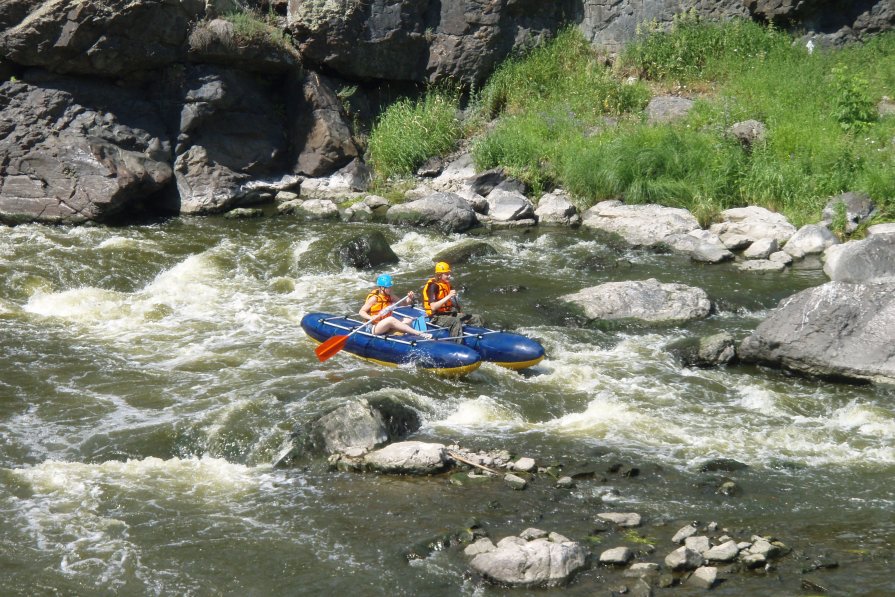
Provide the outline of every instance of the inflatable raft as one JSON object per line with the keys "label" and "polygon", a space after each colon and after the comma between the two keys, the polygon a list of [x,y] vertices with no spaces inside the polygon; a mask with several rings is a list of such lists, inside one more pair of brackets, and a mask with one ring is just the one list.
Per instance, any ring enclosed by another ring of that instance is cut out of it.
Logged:
{"label": "inflatable raft", "polygon": [[[521,369],[535,365],[544,358],[544,348],[538,343],[522,335],[471,326],[464,326],[464,334],[460,343],[450,338],[447,328],[427,325],[425,330],[434,336],[429,340],[398,334],[384,336],[371,334],[369,325],[351,335],[344,346],[344,351],[364,359],[388,366],[412,365],[441,375],[456,376],[466,375],[479,367],[483,360],[512,369]],[[306,314],[301,321],[301,325],[306,334],[318,342],[323,342],[334,336],[350,334],[364,324],[355,318],[315,312]],[[424,314],[421,310],[410,307],[395,309],[396,315],[417,319]]]}

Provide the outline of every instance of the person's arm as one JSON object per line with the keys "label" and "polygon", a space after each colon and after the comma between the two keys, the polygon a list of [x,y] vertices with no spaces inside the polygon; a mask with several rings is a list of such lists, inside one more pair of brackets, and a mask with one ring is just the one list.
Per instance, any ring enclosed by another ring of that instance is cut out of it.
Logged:
{"label": "person's arm", "polygon": [[437,301],[432,302],[432,298],[430,295],[430,304],[433,311],[440,309],[444,304],[455,296],[456,296],[456,291],[452,289],[445,297]]}
{"label": "person's arm", "polygon": [[368,321],[372,320],[373,316],[369,312],[376,300],[376,296],[370,296],[367,300],[362,307],[358,313],[361,317]]}

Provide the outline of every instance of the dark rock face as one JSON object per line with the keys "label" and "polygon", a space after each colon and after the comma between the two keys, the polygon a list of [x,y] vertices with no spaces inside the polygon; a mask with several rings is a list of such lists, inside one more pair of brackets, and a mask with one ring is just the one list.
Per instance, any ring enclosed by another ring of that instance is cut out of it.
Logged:
{"label": "dark rock face", "polygon": [[361,154],[355,144],[341,103],[324,78],[314,73],[310,73],[301,81],[300,90],[290,95],[301,99],[298,103],[291,108],[294,113],[291,124],[292,130],[291,136],[298,150],[295,171],[314,177],[325,175],[344,166]]}
{"label": "dark rock face", "polygon": [[813,33],[833,35],[831,41],[837,41],[863,37],[864,35],[890,29],[895,21],[895,7],[889,0],[831,0],[808,2],[788,0],[744,0],[744,4],[752,16],[785,28],[803,28]]}
{"label": "dark rock face", "polygon": [[738,354],[742,360],[769,364],[812,375],[891,383],[895,383],[895,344],[891,341],[895,334],[895,283],[869,285],[830,282],[821,286],[805,290],[784,300],[754,332],[741,343]]}
{"label": "dark rock face", "polygon": [[249,195],[240,186],[252,179],[272,176],[287,169],[288,147],[282,119],[278,115],[274,90],[267,89],[248,73],[210,66],[187,67],[182,87],[178,90],[182,95],[174,168],[177,184],[180,212],[195,214],[217,213],[238,205]]}
{"label": "dark rock face", "polygon": [[[0,85],[0,222],[11,223],[35,220],[73,223],[106,219],[119,213],[132,204],[150,197],[171,180],[170,150],[161,117],[155,106],[133,93],[102,83],[81,82],[67,79],[50,79],[38,86],[19,82],[6,82]],[[110,105],[120,108],[112,113]]]}
{"label": "dark rock face", "polygon": [[311,64],[332,70],[345,77],[358,80],[381,79],[435,83],[449,78],[470,83],[481,83],[494,67],[515,49],[531,45],[572,20],[577,11],[575,1],[505,0],[405,0],[397,2],[387,0],[332,2],[322,0],[290,0],[288,15],[289,27],[305,59]]}
{"label": "dark rock face", "polygon": [[186,41],[191,22],[203,16],[205,3],[198,0],[177,0],[84,2],[69,0],[50,3],[27,0],[4,0],[0,13],[0,54],[21,65],[42,67],[57,73],[83,74],[109,76],[162,67],[183,58],[187,50]]}

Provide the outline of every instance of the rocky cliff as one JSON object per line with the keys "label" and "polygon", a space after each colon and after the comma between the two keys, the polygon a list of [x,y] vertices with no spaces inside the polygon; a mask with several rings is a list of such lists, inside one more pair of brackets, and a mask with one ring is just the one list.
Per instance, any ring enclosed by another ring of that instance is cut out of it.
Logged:
{"label": "rocky cliff", "polygon": [[[373,115],[392,89],[450,81],[479,86],[500,61],[574,23],[594,44],[613,52],[633,37],[642,21],[669,22],[681,8],[679,0],[266,0],[262,2],[230,0],[51,0],[5,0],[0,6],[0,218],[3,223],[104,221],[146,209],[199,214],[216,213],[269,198],[274,190],[296,188],[301,176],[319,176],[339,169],[361,154],[338,93],[342,88],[358,88],[356,101],[365,115]],[[821,42],[839,43],[892,28],[895,9],[889,0],[795,2],[791,0],[696,0],[691,6],[707,18],[749,17],[803,30]]]}

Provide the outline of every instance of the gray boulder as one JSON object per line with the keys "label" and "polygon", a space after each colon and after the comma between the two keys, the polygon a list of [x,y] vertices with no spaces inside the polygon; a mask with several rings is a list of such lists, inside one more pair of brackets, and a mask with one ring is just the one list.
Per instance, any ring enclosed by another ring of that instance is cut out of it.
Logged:
{"label": "gray boulder", "polygon": [[576,571],[585,566],[586,560],[586,552],[580,544],[571,541],[555,542],[543,538],[526,541],[520,538],[516,541],[501,541],[495,550],[476,555],[470,563],[472,569],[490,581],[514,587],[547,587],[560,585],[566,583]]}
{"label": "gray boulder", "polygon": [[703,564],[704,560],[703,556],[698,552],[690,549],[684,546],[670,553],[664,560],[665,564],[670,570],[674,571],[693,570],[699,567]]}
{"label": "gray boulder", "polygon": [[343,453],[351,448],[360,448],[368,450],[386,442],[389,438],[385,422],[378,410],[374,409],[366,400],[361,399],[347,403],[322,416],[313,424],[315,444],[320,445],[326,454]]}
{"label": "gray boulder", "polygon": [[440,192],[428,196],[422,199],[394,206],[389,209],[386,216],[388,223],[395,225],[428,226],[437,228],[444,232],[462,232],[474,226],[477,222],[475,213],[467,202],[456,194]]}
{"label": "gray boulder", "polygon": [[489,243],[480,240],[468,239],[447,247],[432,257],[432,262],[439,262],[443,261],[453,265],[466,263],[474,259],[497,254],[497,250]]}
{"label": "gray boulder", "polygon": [[634,556],[633,552],[628,548],[623,546],[621,547],[612,548],[602,552],[599,557],[600,564],[613,565],[626,565]]}
{"label": "gray boulder", "polygon": [[767,364],[813,375],[890,383],[895,383],[895,311],[895,282],[868,285],[839,282],[830,282],[821,286],[802,291],[782,301],[772,312],[739,347],[738,354],[742,360]]}
{"label": "gray boulder", "polygon": [[648,123],[654,124],[671,122],[682,119],[688,115],[694,104],[693,100],[686,98],[675,96],[658,96],[651,99],[646,109]]}
{"label": "gray boulder", "polygon": [[385,264],[397,263],[399,259],[392,249],[382,232],[375,230],[360,234],[343,243],[337,250],[340,262],[344,265],[358,269],[369,269]]}
{"label": "gray boulder", "polygon": [[766,128],[763,122],[751,119],[733,124],[728,130],[729,134],[736,138],[746,149],[750,148],[755,144],[764,141],[766,134]]}
{"label": "gray boulder", "polygon": [[895,222],[891,222],[889,223],[875,224],[868,227],[867,230],[867,236],[881,235],[888,234],[895,234]]}
{"label": "gray boulder", "polygon": [[540,225],[567,226],[578,226],[581,222],[581,217],[576,206],[569,200],[567,195],[559,190],[543,195],[539,200],[536,208],[534,214]]}
{"label": "gray boulder", "polygon": [[736,235],[744,237],[753,242],[759,239],[767,238],[776,240],[778,244],[784,244],[796,231],[795,227],[781,214],[773,212],[758,206],[741,207],[722,211],[720,215],[721,221],[710,226],[710,231],[718,235],[724,240],[725,235]]}
{"label": "gray boulder", "polygon": [[778,244],[776,240],[772,238],[761,238],[754,241],[743,253],[743,257],[746,259],[766,259],[773,253],[777,252],[778,248]]}
{"label": "gray boulder", "polygon": [[493,222],[508,222],[534,219],[534,209],[530,200],[519,192],[513,191],[508,191],[501,188],[496,188],[489,193],[486,198],[488,202],[488,214]]}
{"label": "gray boulder", "polygon": [[669,284],[661,283],[654,279],[641,281],[612,282],[584,289],[576,293],[561,297],[561,299],[577,305],[584,310],[585,315],[592,319],[634,319],[650,322],[673,323],[705,318],[711,313],[712,305],[706,293],[702,289],[674,283]]}
{"label": "gray boulder", "polygon": [[582,223],[587,228],[618,234],[628,243],[634,246],[653,246],[676,234],[685,234],[701,227],[695,217],[688,210],[652,205],[625,205],[618,200],[599,202],[584,213]]}
{"label": "gray boulder", "polygon": [[364,460],[365,464],[374,471],[390,474],[424,475],[434,473],[443,469],[447,463],[447,453],[444,445],[414,441],[407,441],[393,444],[365,455]]}
{"label": "gray boulder", "polygon": [[718,263],[734,259],[734,254],[723,245],[718,238],[707,231],[701,230],[694,230],[686,234],[673,234],[664,238],[662,242],[676,252],[687,255],[694,261],[705,263]]}
{"label": "gray boulder", "polygon": [[847,192],[831,198],[826,205],[822,213],[823,223],[829,226],[836,220],[838,210],[844,211],[845,220],[844,224],[846,233],[854,232],[860,224],[871,218],[875,212],[875,206],[870,196],[864,193]]}
{"label": "gray boulder", "polygon": [[176,211],[189,214],[206,214],[217,213],[253,201],[252,192],[254,181],[261,178],[280,177],[287,169],[288,145],[282,122],[278,116],[272,97],[265,93],[250,74],[217,67],[187,67],[182,85],[173,92],[178,95],[174,101],[182,102],[174,165],[178,194]]}
{"label": "gray boulder", "polygon": [[802,227],[789,239],[783,249],[787,253],[797,260],[811,254],[819,254],[824,252],[829,247],[839,243],[838,239],[825,225],[811,224]]}
{"label": "gray boulder", "polygon": [[752,259],[736,264],[737,268],[742,271],[761,273],[774,272],[781,272],[785,269],[786,264],[780,261],[772,261],[768,259]]}
{"label": "gray boulder", "polygon": [[105,83],[93,83],[59,79],[37,84],[7,81],[0,85],[0,162],[2,169],[0,180],[0,222],[15,223],[34,221],[53,223],[80,223],[91,220],[106,220],[152,197],[173,179],[169,163],[171,148],[164,130],[164,124],[155,107],[138,95]]}
{"label": "gray boulder", "polygon": [[850,241],[846,243],[829,247],[824,254],[824,272],[834,281],[871,284],[895,282],[895,234],[875,234],[863,240],[857,241]]}

